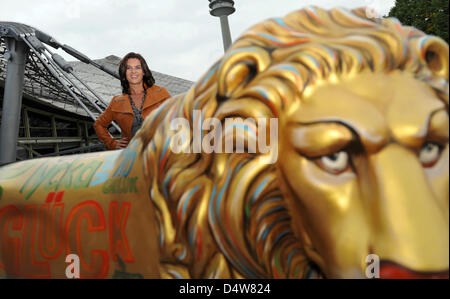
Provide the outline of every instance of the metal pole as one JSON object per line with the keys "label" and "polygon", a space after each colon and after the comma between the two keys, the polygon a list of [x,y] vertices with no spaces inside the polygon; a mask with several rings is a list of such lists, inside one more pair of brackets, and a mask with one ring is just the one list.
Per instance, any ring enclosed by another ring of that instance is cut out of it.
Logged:
{"label": "metal pole", "polygon": [[222,36],[224,48],[225,53],[231,45],[232,41],[231,38],[230,29],[228,21],[228,16],[235,12],[234,4],[234,0],[209,0],[210,4],[209,5],[211,15],[220,18]]}
{"label": "metal pole", "polygon": [[[60,77],[63,77],[72,84],[73,87],[78,89],[84,96],[84,92],[64,73],[66,68],[68,72],[71,67],[66,67],[63,70],[64,64],[67,64],[64,59],[60,56],[56,54],[52,53],[37,39],[32,36],[28,38],[24,38],[24,40],[33,52],[43,64],[47,66],[47,68],[53,75],[66,89],[72,96],[84,109],[92,118],[95,122],[96,119],[88,109],[83,103],[71,90],[63,81]],[[99,106],[86,95],[85,94],[86,99],[96,108],[98,112],[102,113],[104,111]],[[111,124],[120,132],[122,132],[119,126],[114,122]],[[47,60],[47,64],[44,60],[40,55],[40,54],[44,55]],[[52,55],[51,57],[45,53],[45,49]],[[97,98],[103,102],[99,96],[94,93]],[[54,61],[55,57],[60,63]],[[83,83],[80,79],[79,81]]]}
{"label": "metal pole", "polygon": [[52,75],[58,80],[69,93],[78,103],[95,122],[96,118],[92,113],[86,106],[73,92],[69,87],[66,82],[65,82],[60,78],[61,76],[54,68],[52,64],[50,62],[46,62],[37,51],[33,47],[26,38],[24,40],[33,52],[38,58],[44,66],[47,66],[47,68]]}
{"label": "metal pole", "polygon": [[232,42],[231,40],[231,36],[230,29],[228,21],[228,16],[226,15],[222,15],[224,16],[220,16],[221,29],[222,33],[223,42],[224,48],[224,52],[228,51],[227,50],[230,46]]}
{"label": "metal pole", "polygon": [[0,135],[0,165],[16,161],[17,142],[19,133],[20,117],[23,91],[25,66],[28,49],[27,45],[24,42],[9,38],[5,38],[8,52],[4,56],[8,62],[3,101],[2,119]]}
{"label": "metal pole", "polygon": [[[59,69],[64,78],[71,83],[73,87],[78,89],[80,93],[84,95],[89,102],[95,107],[100,114],[104,111],[103,109],[102,109],[93,101],[86,95],[84,93],[64,72],[65,70],[57,63],[53,61],[52,62],[53,57],[53,53],[47,50],[51,55],[52,53],[52,57],[49,57],[44,51],[43,54],[47,60],[53,67],[55,69]],[[105,106],[105,110],[108,106],[108,104],[107,104],[86,84],[74,74],[74,72],[69,70],[68,73],[72,74],[79,81],[93,94],[97,97],[97,99],[101,101]],[[122,132],[119,126],[114,122],[110,123],[115,127],[118,132]]]}
{"label": "metal pole", "polygon": [[[59,66],[59,65],[53,62],[49,55],[48,56],[45,52],[41,53],[45,56],[49,64],[51,64],[54,69],[57,70],[59,69],[60,73],[74,88],[78,89],[79,92],[84,95],[83,91],[69,78]],[[85,94],[86,99],[90,102],[99,113],[101,113],[104,111],[100,107],[87,96]]]}
{"label": "metal pole", "polygon": [[106,110],[107,106],[108,108],[108,103],[105,102],[94,90],[77,76],[75,72],[71,71],[69,73],[74,77],[80,82],[81,82],[83,86],[89,90],[104,106]]}

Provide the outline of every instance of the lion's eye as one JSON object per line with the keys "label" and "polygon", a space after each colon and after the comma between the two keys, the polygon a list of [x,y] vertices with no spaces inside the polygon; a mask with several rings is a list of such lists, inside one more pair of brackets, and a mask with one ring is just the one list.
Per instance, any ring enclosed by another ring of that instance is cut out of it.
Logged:
{"label": "lion's eye", "polygon": [[317,159],[317,164],[323,169],[333,174],[339,174],[345,171],[350,167],[349,154],[345,151],[339,151],[341,152],[334,153],[330,155],[324,156],[321,157]]}
{"label": "lion's eye", "polygon": [[441,152],[441,148],[438,144],[430,142],[426,142],[423,146],[420,151],[419,156],[420,161],[424,167],[428,167],[428,168],[433,166],[436,164],[440,157]]}

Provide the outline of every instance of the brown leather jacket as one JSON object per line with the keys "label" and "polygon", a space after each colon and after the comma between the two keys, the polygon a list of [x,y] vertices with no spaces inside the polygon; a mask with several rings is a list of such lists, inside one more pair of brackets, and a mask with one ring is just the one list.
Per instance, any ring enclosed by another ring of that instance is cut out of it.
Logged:
{"label": "brown leather jacket", "polygon": [[[127,94],[123,94],[114,97],[107,108],[97,119],[94,124],[94,128],[100,141],[104,143],[108,149],[115,149],[117,141],[111,136],[107,129],[107,128],[113,120],[118,124],[122,132],[122,138],[127,138],[131,141],[131,129],[134,116],[132,108]],[[143,105],[142,115],[144,119],[155,109],[171,96],[164,87],[154,85],[146,90],[146,96]]]}

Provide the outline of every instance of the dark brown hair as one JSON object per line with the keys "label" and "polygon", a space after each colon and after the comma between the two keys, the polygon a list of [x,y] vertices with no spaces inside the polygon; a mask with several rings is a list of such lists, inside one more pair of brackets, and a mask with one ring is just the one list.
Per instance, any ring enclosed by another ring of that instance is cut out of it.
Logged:
{"label": "dark brown hair", "polygon": [[129,84],[126,78],[127,65],[127,61],[132,58],[134,58],[139,59],[144,73],[143,80],[143,82],[148,88],[152,86],[155,82],[155,80],[145,60],[140,54],[132,52],[131,52],[126,55],[123,58],[120,63],[119,69],[119,73],[122,89],[123,94],[129,94]]}

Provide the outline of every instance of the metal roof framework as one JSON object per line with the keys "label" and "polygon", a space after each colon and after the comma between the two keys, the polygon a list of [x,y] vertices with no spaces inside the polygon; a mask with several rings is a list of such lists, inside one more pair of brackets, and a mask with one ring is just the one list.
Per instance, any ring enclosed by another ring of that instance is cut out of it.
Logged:
{"label": "metal roof framework", "polygon": [[[113,55],[97,60],[92,60],[87,56],[68,45],[59,43],[55,38],[33,27],[24,24],[0,21],[0,88],[4,88],[3,112],[0,108],[1,115],[0,148],[0,165],[5,162],[4,156],[7,150],[11,156],[14,150],[10,148],[12,144],[17,144],[19,121],[11,118],[20,118],[20,108],[23,94],[30,98],[40,101],[82,117],[88,117],[94,121],[106,108],[111,97],[121,91],[119,77],[117,70],[121,59]],[[187,91],[194,82],[152,71],[155,78],[174,95]],[[54,49],[61,49],[76,59],[67,63],[59,54],[54,53]],[[115,132],[120,132],[120,128],[114,123]],[[14,157],[10,156],[6,162],[14,162]],[[22,56],[22,61],[18,61],[18,56]]]}
{"label": "metal roof framework", "polygon": [[[109,105],[85,82],[73,72],[73,67],[58,54],[51,51],[49,46],[56,49],[60,48],[78,60],[90,64],[114,77],[119,78],[117,72],[104,65],[98,63],[68,45],[61,44],[52,37],[30,26],[12,22],[0,22],[0,81],[5,81],[5,96],[3,100],[3,105],[1,131],[2,137],[0,141],[0,164],[11,162],[16,160],[17,135],[18,135],[21,100],[23,92],[37,96],[46,100],[53,105],[78,114],[89,116],[93,121]],[[120,128],[113,122],[115,129],[120,132]]]}
{"label": "metal roof framework", "polygon": [[89,115],[94,121],[96,115],[102,112],[108,105],[90,88],[88,88],[91,94],[85,93],[86,87],[83,91],[81,86],[89,87],[73,71],[69,64],[59,55],[51,51],[45,42],[56,48],[61,48],[78,60],[95,66],[118,79],[119,77],[117,73],[106,66],[100,65],[81,53],[69,46],[61,44],[51,37],[44,33],[32,27],[22,24],[10,22],[0,22],[0,78],[6,81],[6,72],[2,71],[7,69],[8,58],[7,39],[10,38],[25,42],[29,49],[26,61],[25,70],[24,91],[34,95],[40,95],[50,101],[51,104],[81,115]]}

